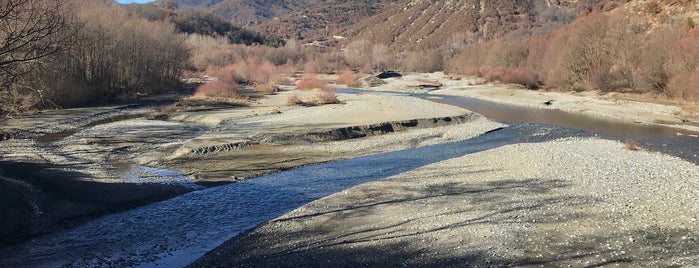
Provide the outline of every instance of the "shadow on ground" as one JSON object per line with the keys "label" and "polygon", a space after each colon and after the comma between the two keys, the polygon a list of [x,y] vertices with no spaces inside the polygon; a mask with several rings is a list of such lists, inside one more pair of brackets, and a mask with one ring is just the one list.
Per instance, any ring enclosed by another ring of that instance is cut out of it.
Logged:
{"label": "shadow on ground", "polygon": [[[353,189],[358,196],[353,198],[336,195],[316,205],[290,213],[243,234],[210,252],[189,267],[466,267],[553,266],[595,267],[616,264],[634,267],[696,263],[699,250],[695,245],[699,234],[690,229],[653,226],[624,232],[616,232],[604,229],[582,236],[561,236],[548,233],[550,226],[575,226],[579,220],[594,219],[598,216],[579,209],[602,201],[589,196],[559,195],[556,190],[572,187],[567,181],[556,179],[500,180],[481,183],[455,182],[433,183],[423,187],[415,186],[416,178],[407,177],[400,180],[405,186],[399,188],[383,187],[387,193],[370,186]],[[470,176],[466,173],[445,175]],[[486,173],[491,170],[476,171]]]}
{"label": "shadow on ground", "polygon": [[120,183],[105,183],[89,181],[90,176],[81,172],[71,171],[80,168],[69,165],[41,164],[40,163],[0,161],[0,214],[3,219],[0,225],[0,247],[73,225],[98,216],[125,210],[176,196],[192,190],[185,187],[176,185]]}

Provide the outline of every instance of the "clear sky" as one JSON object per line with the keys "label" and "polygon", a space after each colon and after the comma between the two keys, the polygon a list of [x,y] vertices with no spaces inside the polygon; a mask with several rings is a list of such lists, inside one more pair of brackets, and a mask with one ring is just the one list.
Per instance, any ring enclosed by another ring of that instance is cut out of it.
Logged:
{"label": "clear sky", "polygon": [[116,2],[124,4],[135,3],[145,3],[152,2],[155,0],[115,0]]}

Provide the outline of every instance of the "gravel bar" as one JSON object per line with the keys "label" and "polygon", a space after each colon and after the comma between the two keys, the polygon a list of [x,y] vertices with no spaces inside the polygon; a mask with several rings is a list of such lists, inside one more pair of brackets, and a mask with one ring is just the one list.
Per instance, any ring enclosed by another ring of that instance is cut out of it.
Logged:
{"label": "gravel bar", "polygon": [[681,159],[655,152],[624,149],[623,143],[595,138],[574,137],[539,143],[518,143],[437,163],[382,180],[366,183],[319,200],[286,214],[226,243],[193,265],[197,267],[293,267],[326,266],[348,267],[381,266],[479,267],[522,266],[585,267],[616,265],[631,267],[686,266],[699,267],[699,228],[697,220],[699,216],[699,166]]}

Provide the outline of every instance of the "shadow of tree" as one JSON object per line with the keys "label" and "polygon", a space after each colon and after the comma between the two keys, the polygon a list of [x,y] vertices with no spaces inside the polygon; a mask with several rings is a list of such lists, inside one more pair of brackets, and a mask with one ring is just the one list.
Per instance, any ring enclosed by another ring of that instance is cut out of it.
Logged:
{"label": "shadow of tree", "polygon": [[0,161],[0,215],[4,218],[0,228],[0,246],[11,244],[81,222],[91,218],[144,205],[155,201],[164,200],[192,190],[180,185],[152,184],[118,183],[107,183],[91,181],[91,176],[84,173],[75,171],[80,169],[80,164],[65,164],[61,165],[41,163]]}

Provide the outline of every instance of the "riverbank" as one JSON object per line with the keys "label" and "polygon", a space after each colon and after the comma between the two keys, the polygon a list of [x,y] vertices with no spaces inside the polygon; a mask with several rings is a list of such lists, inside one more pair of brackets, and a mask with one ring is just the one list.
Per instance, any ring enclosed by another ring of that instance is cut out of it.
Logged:
{"label": "riverbank", "polygon": [[[438,90],[429,91],[430,95],[462,96],[490,101],[498,103],[531,108],[559,110],[571,113],[641,125],[660,125],[699,133],[699,110],[689,104],[684,105],[663,103],[656,103],[634,100],[631,96],[618,93],[612,93],[604,94],[598,91],[578,92],[549,92],[541,90],[530,90],[512,85],[493,83],[482,84],[477,78],[452,76],[439,73],[415,73],[407,74],[402,77],[385,79],[389,83],[367,89],[374,90],[404,92],[426,92],[417,86],[428,80],[442,85]],[[638,95],[635,99],[642,99]]]}
{"label": "riverbank", "polygon": [[311,203],[266,223],[224,244],[195,263],[191,267],[279,267],[340,266],[416,266],[420,267],[507,266],[590,266],[618,264],[632,266],[699,266],[699,250],[695,246],[699,237],[699,206],[694,199],[699,193],[699,166],[674,157],[654,152],[625,149],[623,143],[592,138],[568,138],[549,142],[514,144],[429,165],[385,179],[363,184]]}
{"label": "riverbank", "polygon": [[[150,120],[143,117],[163,105],[104,107],[48,111],[39,115],[7,121],[4,127],[19,130],[27,135],[23,138],[0,141],[0,210],[6,219],[1,227],[2,244],[8,245],[39,235],[56,231],[104,215],[152,203],[206,187],[224,184],[306,165],[419,146],[469,138],[503,126],[464,109],[407,97],[339,94],[340,104],[312,107],[286,106],[287,99],[293,94],[312,95],[316,92],[283,91],[276,95],[257,98],[248,107],[194,107],[169,114],[161,120]],[[337,140],[368,136],[357,143]],[[330,152],[325,148],[343,146],[343,153]]]}

